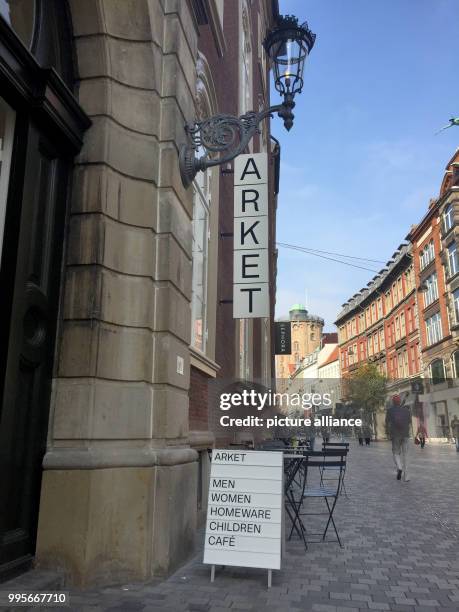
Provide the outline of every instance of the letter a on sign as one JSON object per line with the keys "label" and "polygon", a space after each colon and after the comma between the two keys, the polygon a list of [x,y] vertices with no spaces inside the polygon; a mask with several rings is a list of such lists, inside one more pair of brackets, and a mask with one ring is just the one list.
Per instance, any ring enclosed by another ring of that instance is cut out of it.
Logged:
{"label": "letter a on sign", "polygon": [[270,316],[269,271],[268,255],[269,239],[268,208],[268,192],[267,185],[268,181],[267,158],[267,153],[239,155],[235,160],[234,183],[234,256],[233,300],[233,318],[261,318]]}

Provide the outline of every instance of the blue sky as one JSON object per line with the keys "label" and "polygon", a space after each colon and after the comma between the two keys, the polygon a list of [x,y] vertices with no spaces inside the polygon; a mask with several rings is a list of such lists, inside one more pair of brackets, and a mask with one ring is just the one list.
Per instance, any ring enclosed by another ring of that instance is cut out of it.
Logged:
{"label": "blue sky", "polygon": [[[277,117],[272,124],[272,133],[281,140],[282,154],[277,230],[278,241],[329,251],[387,261],[413,225],[423,216],[430,198],[437,196],[445,166],[459,145],[459,127],[434,135],[453,116],[459,116],[459,88],[457,50],[459,35],[458,0],[280,0],[281,13],[293,14],[308,22],[317,39],[306,66],[304,92],[296,98],[295,124],[288,134]],[[276,317],[287,313],[291,304],[307,299],[308,310],[325,318],[328,330],[334,329],[333,323],[342,303],[368,282],[374,274],[279,247]],[[272,103],[278,103],[278,94],[272,89]],[[382,265],[356,263],[379,270]]]}

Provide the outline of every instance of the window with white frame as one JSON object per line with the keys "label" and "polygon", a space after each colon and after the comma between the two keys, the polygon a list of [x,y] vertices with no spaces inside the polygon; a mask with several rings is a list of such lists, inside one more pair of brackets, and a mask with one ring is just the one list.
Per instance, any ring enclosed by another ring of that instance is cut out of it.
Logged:
{"label": "window with white frame", "polygon": [[210,192],[210,171],[198,173],[193,185],[192,257],[192,346],[205,354],[207,339],[207,294],[208,260],[209,226],[210,203],[211,199]]}
{"label": "window with white frame", "polygon": [[455,378],[459,378],[459,350],[454,352],[451,358],[454,376]]}
{"label": "window with white frame", "polygon": [[453,225],[453,207],[450,203],[445,209],[443,215],[443,229],[446,234],[452,227]]}
{"label": "window with white frame", "polygon": [[438,289],[437,274],[435,273],[425,279],[424,283],[427,289],[424,292],[424,306],[426,307],[433,303],[438,297]]}
{"label": "window with white frame", "polygon": [[445,372],[445,368],[444,364],[443,359],[436,359],[431,363],[430,367],[432,383],[437,384],[444,382],[446,378]]}
{"label": "window with white frame", "polygon": [[420,254],[420,269],[422,270],[434,260],[435,254],[434,243],[432,239],[428,244],[425,245]]}
{"label": "window with white frame", "polygon": [[450,277],[456,274],[459,270],[459,266],[457,246],[456,242],[454,242],[449,245],[447,249],[448,255],[448,273]]}
{"label": "window with white frame", "polygon": [[442,339],[442,330],[440,313],[437,313],[425,320],[427,336],[427,343],[429,346],[438,342]]}
{"label": "window with white frame", "polygon": [[454,321],[457,325],[459,322],[459,289],[456,289],[456,290],[452,292],[452,299],[454,311]]}
{"label": "window with white frame", "polygon": [[240,59],[239,63],[240,69],[240,79],[239,90],[240,94],[239,98],[240,114],[244,114],[252,109],[253,105],[252,100],[252,54],[251,33],[249,9],[246,1],[240,2],[240,33],[241,39],[239,47],[240,51]]}

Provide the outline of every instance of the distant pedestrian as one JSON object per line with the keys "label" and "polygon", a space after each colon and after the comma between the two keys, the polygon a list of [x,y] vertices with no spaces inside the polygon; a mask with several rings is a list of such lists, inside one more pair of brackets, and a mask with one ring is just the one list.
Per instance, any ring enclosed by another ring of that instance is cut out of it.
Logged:
{"label": "distant pedestrian", "polygon": [[459,420],[457,416],[454,416],[454,417],[451,422],[451,428],[453,435],[455,439],[456,449],[458,453],[459,451]]}
{"label": "distant pedestrian", "polygon": [[366,446],[370,446],[371,438],[372,434],[372,430],[368,423],[363,427],[363,435],[365,440],[365,444]]}
{"label": "distant pedestrian", "polygon": [[330,438],[330,432],[328,428],[324,427],[321,428],[321,433],[323,440],[324,443],[328,443]]}
{"label": "distant pedestrian", "polygon": [[357,438],[360,446],[363,446],[363,439],[364,441],[363,434],[363,428],[361,427],[355,427],[355,435]]}
{"label": "distant pedestrian", "polygon": [[392,451],[394,460],[397,470],[397,480],[400,480],[403,474],[404,481],[409,481],[407,469],[407,463],[408,445],[410,434],[410,428],[411,416],[408,407],[403,404],[399,395],[394,395],[391,400],[391,404],[387,410],[386,417],[386,428],[387,434],[392,443]]}
{"label": "distant pedestrian", "polygon": [[416,438],[422,450],[423,449],[425,445],[427,435],[427,431],[425,426],[422,420],[419,424],[416,434],[415,440],[416,442]]}

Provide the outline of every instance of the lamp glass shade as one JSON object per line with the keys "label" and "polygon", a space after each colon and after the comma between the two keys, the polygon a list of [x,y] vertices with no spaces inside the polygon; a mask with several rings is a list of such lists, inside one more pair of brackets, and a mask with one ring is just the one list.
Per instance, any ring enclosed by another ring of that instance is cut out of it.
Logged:
{"label": "lamp glass shade", "polygon": [[314,44],[315,36],[308,28],[307,24],[298,25],[297,19],[291,16],[279,17],[278,26],[268,34],[264,42],[265,49],[273,65],[275,87],[282,96],[288,93],[294,95],[301,92],[303,85],[303,74],[305,61]]}

